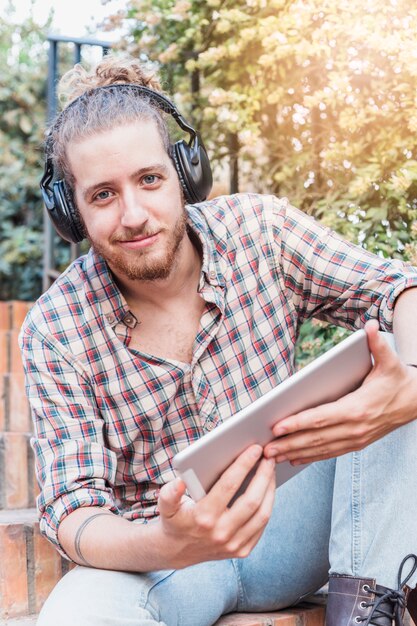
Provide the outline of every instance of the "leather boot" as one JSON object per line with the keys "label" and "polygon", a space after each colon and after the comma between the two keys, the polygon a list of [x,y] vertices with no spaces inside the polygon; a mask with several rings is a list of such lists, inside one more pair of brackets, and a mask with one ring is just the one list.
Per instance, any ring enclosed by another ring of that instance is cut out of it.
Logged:
{"label": "leather boot", "polygon": [[[398,626],[403,626],[403,617],[406,606],[409,589],[406,584],[417,569],[417,555],[408,555],[401,563],[398,576],[398,590],[393,590],[376,584],[375,579],[354,577],[346,575],[331,575],[329,581],[328,599],[326,615],[326,626],[356,626],[360,624],[364,626],[392,626],[393,622]],[[401,580],[403,566],[410,557],[414,560],[414,565],[405,580]]]}

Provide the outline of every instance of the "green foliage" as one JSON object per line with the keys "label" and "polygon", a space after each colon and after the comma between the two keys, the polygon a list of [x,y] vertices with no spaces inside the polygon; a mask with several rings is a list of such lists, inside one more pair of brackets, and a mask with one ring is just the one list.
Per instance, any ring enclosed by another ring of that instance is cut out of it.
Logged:
{"label": "green foliage", "polygon": [[[362,0],[196,0],[128,0],[125,13],[119,11],[116,22],[124,22],[130,33],[121,47],[159,65],[167,87],[180,107],[197,122],[214,161],[223,165],[228,152],[229,134],[238,134],[242,188],[288,196],[293,204],[318,218],[346,238],[382,256],[400,257],[417,264],[417,98],[416,94],[417,66],[417,8],[414,1]],[[338,340],[338,331],[309,324],[302,331],[299,353],[302,362],[329,342]],[[303,351],[302,343],[311,347]]]}
{"label": "green foliage", "polygon": [[117,22],[124,21],[132,36],[124,38],[123,48],[159,64],[168,90],[175,94],[177,103],[195,118],[216,160],[227,154],[229,133],[239,134],[241,169],[247,173],[245,187],[289,196],[294,204],[319,218],[346,237],[384,256],[403,256],[413,241],[411,226],[417,219],[417,163],[416,159],[417,99],[415,92],[417,69],[417,9],[413,1],[393,2],[378,0],[364,4],[362,0],[268,0],[129,0],[125,13],[119,12]]}
{"label": "green foliage", "polygon": [[[417,189],[417,97],[415,93],[417,70],[417,9],[412,1],[320,0],[127,0],[125,9],[109,19],[109,29],[123,23],[128,32],[119,46],[159,67],[167,91],[174,95],[177,105],[199,127],[219,172],[223,171],[230,151],[230,135],[237,135],[240,148],[241,188],[289,196],[293,203],[348,238],[381,255],[402,257],[417,264],[417,211],[415,198]],[[10,7],[0,22],[0,298],[35,298],[40,292],[43,243],[42,228],[42,206],[37,184],[43,161],[40,147],[45,119],[46,46],[44,32],[30,17],[21,24],[12,24]],[[302,331],[298,355],[302,363],[318,348],[334,340],[331,328],[308,324]],[[56,250],[64,265],[67,257],[61,249]]]}
{"label": "green foliage", "polygon": [[346,329],[340,327],[336,327],[328,323],[313,319],[306,322],[301,326],[296,349],[296,356],[297,368],[301,368],[348,336],[351,332]]}
{"label": "green foliage", "polygon": [[45,104],[46,63],[45,36],[30,18],[20,25],[7,21],[7,15],[0,20],[0,151],[1,155],[0,168],[0,299],[33,299],[41,293],[42,258],[43,254],[42,207],[39,189],[39,175],[42,165],[42,153],[40,149],[46,117]]}

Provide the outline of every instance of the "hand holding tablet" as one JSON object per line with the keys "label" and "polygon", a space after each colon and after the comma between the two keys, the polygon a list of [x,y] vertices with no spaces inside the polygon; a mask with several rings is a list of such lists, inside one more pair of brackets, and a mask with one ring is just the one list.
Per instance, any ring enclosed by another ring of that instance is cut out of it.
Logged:
{"label": "hand holding tablet", "polygon": [[[271,430],[278,421],[306,409],[335,401],[360,386],[372,367],[372,359],[369,349],[365,330],[358,330],[350,336],[247,407],[240,411],[209,433],[177,454],[173,460],[173,466],[179,476],[183,479],[192,498],[197,501],[204,497],[226,468],[249,446],[256,443],[264,446],[275,438]],[[303,469],[305,465],[292,466],[288,461],[276,465],[277,486],[281,484]],[[383,333],[392,347],[394,337],[389,333]],[[250,476],[242,487],[241,492],[249,480]]]}

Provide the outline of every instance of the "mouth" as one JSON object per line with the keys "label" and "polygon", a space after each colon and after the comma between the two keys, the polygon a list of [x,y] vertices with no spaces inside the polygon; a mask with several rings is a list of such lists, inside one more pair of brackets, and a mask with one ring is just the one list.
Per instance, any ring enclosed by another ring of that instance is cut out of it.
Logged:
{"label": "mouth", "polygon": [[154,244],[158,238],[160,232],[155,232],[157,233],[151,234],[140,235],[127,240],[117,240],[117,244],[126,249],[139,249],[148,247]]}

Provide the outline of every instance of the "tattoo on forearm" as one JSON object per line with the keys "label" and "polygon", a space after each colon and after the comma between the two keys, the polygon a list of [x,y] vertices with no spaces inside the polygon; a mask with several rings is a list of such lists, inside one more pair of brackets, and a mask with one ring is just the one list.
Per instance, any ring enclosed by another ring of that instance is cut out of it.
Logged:
{"label": "tattoo on forearm", "polygon": [[82,533],[83,533],[85,529],[91,521],[100,516],[109,516],[109,513],[98,513],[86,519],[81,525],[76,534],[74,542],[75,551],[78,557],[82,562],[85,565],[89,567],[93,567],[84,557],[81,551],[80,545]]}

